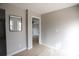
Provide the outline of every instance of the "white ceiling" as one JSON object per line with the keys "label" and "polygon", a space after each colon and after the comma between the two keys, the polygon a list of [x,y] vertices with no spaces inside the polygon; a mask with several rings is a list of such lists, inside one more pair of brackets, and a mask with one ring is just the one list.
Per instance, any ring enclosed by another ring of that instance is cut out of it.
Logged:
{"label": "white ceiling", "polygon": [[39,14],[43,14],[54,11],[65,8],[70,7],[76,5],[76,3],[13,3],[9,5],[13,5],[24,9],[29,9]]}

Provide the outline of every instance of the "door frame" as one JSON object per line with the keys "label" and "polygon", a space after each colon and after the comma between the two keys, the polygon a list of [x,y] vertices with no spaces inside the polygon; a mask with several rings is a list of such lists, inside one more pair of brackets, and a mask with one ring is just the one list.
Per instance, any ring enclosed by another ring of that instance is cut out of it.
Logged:
{"label": "door frame", "polygon": [[[35,18],[39,19],[39,44],[41,44],[41,18],[36,16],[32,16],[32,18]],[[32,42],[32,48],[33,46],[33,40]],[[33,20],[34,19],[32,19],[32,20]],[[32,38],[33,38],[33,37],[32,36]]]}

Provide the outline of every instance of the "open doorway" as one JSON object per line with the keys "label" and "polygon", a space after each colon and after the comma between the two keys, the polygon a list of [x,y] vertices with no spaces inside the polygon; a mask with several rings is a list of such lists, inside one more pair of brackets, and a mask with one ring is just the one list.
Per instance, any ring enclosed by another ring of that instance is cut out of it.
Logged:
{"label": "open doorway", "polygon": [[32,45],[33,47],[37,45],[39,45],[40,41],[40,19],[36,17],[32,17]]}

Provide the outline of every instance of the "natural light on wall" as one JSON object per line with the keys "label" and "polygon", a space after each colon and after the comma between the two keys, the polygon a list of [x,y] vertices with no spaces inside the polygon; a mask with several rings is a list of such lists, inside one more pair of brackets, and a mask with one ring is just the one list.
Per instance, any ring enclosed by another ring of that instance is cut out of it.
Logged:
{"label": "natural light on wall", "polygon": [[77,55],[79,54],[79,27],[78,22],[72,22],[68,27],[66,30],[65,34],[65,38],[64,41],[65,39],[64,46],[64,51],[66,55],[74,55],[72,56]]}

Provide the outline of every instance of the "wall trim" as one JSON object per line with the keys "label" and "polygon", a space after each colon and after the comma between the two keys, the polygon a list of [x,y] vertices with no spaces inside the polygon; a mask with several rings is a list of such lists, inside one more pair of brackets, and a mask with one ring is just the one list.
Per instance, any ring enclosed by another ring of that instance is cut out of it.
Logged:
{"label": "wall trim", "polygon": [[21,49],[10,54],[7,54],[7,56],[12,56],[16,54],[25,50],[26,50],[26,48],[22,48],[24,49]]}
{"label": "wall trim", "polygon": [[27,49],[29,50],[33,48],[31,47],[29,48]]}
{"label": "wall trim", "polygon": [[41,40],[40,42],[39,40],[39,44],[42,44]]}
{"label": "wall trim", "polygon": [[60,50],[58,48],[51,46],[45,43],[41,42],[41,45],[43,45],[49,48],[55,49],[56,50]]}
{"label": "wall trim", "polygon": [[[42,42],[41,37],[41,18],[37,16],[32,16],[32,18],[36,18],[39,19],[39,44],[41,44],[41,40]],[[32,43],[33,43],[33,42],[32,41]],[[33,45],[32,46],[33,48]]]}

